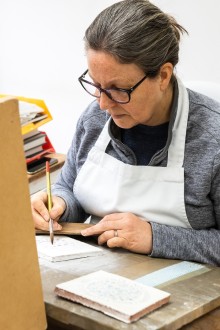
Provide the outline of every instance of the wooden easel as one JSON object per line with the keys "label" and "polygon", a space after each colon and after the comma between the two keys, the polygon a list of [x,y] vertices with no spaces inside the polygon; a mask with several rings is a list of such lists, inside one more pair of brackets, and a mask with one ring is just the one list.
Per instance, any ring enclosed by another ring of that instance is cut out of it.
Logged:
{"label": "wooden easel", "polygon": [[1,225],[0,238],[0,329],[9,330],[45,330],[47,326],[43,298],[38,260],[36,247],[34,226],[31,213],[27,174],[23,148],[18,107],[18,100],[11,98],[2,98],[0,101],[0,185],[0,221]]}

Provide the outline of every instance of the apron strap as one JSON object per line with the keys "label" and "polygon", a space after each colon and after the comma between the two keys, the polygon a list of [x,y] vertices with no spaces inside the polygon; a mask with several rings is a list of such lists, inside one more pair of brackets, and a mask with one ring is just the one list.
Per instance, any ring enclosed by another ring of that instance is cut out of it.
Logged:
{"label": "apron strap", "polygon": [[189,109],[189,100],[188,93],[185,87],[179,78],[177,78],[178,87],[179,91],[178,104],[176,117],[172,131],[172,138],[171,143],[168,150],[168,160],[167,165],[168,167],[173,166],[182,167],[183,165],[185,150],[185,143],[187,126]]}
{"label": "apron strap", "polygon": [[108,129],[109,123],[111,119],[111,117],[110,117],[105,124],[104,127],[101,132],[95,144],[95,148],[96,147],[100,150],[104,151],[104,153],[111,139],[110,134],[109,136]]}

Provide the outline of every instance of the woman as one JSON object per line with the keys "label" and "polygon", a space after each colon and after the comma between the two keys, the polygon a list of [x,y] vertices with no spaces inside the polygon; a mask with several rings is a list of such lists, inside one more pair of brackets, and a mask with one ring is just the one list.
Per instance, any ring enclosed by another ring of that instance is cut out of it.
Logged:
{"label": "woman", "polygon": [[[55,220],[54,229],[58,231],[61,227],[56,221],[84,222],[90,215],[92,221],[98,224],[82,231],[83,236],[98,235],[98,244],[107,244],[110,248],[119,247],[154,257],[182,259],[220,265],[220,156],[219,147],[220,105],[207,97],[186,89],[173,72],[178,60],[180,34],[187,31],[172,18],[148,1],[142,0],[125,0],[114,4],[100,13],[87,30],[85,36],[85,44],[88,68],[79,79],[84,89],[95,98],[79,119],[75,135],[60,176],[53,190],[53,208],[49,215]],[[32,198],[32,207],[35,226],[42,229],[48,228],[49,213],[46,208],[47,196],[45,192],[40,192]]]}

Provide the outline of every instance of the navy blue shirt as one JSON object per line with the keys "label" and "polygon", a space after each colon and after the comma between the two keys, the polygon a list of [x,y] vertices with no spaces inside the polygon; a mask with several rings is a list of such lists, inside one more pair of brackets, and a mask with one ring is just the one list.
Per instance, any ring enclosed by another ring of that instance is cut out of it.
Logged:
{"label": "navy blue shirt", "polygon": [[156,126],[148,126],[140,124],[129,129],[121,129],[121,138],[123,143],[129,147],[133,151],[136,156],[137,160],[137,165],[147,165],[150,161],[153,155],[157,152],[165,147],[168,135],[168,130],[169,122]]}

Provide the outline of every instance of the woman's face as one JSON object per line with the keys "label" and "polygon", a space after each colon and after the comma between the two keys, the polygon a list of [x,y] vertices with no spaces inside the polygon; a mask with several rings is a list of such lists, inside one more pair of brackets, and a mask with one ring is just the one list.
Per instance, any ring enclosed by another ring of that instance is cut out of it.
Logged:
{"label": "woman's face", "polygon": [[[170,108],[172,100],[172,89],[169,83],[172,72],[171,64],[168,63],[168,67],[161,71],[157,77],[152,79],[147,78],[132,92],[130,102],[126,104],[120,104],[110,99],[105,93],[101,93],[101,97],[96,99],[100,106],[101,110],[105,110],[110,114],[117,126],[128,129],[140,124],[151,126],[159,125],[169,120]],[[110,54],[100,51],[95,51],[90,49],[87,51],[88,69],[88,73],[94,83],[103,88],[121,88],[128,89],[132,87],[146,75],[136,64],[121,64]]]}

